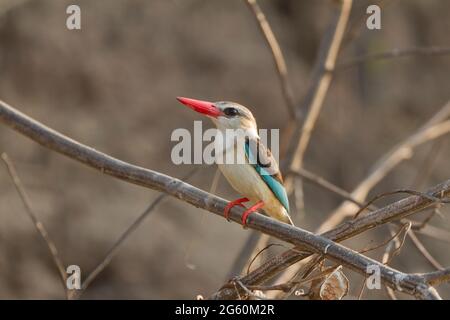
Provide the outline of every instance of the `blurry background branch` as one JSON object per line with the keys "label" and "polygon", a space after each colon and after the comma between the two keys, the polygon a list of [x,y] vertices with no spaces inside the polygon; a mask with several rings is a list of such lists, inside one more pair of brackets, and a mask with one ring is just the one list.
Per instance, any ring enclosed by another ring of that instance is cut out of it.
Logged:
{"label": "blurry background branch", "polygon": [[17,8],[21,6],[21,5],[25,5],[27,3],[32,1],[30,0],[4,0],[0,2],[0,15],[3,15],[9,11]]}
{"label": "blurry background branch", "polygon": [[17,191],[24,205],[26,212],[33,224],[36,230],[45,243],[48,249],[59,274],[59,275],[63,289],[66,295],[66,297],[70,297],[70,291],[67,287],[66,282],[67,278],[67,274],[63,263],[59,255],[57,248],[53,241],[49,235],[47,230],[42,222],[38,218],[34,210],[29,197],[20,179],[16,169],[12,161],[6,153],[2,153],[1,157],[5,165]]}
{"label": "blurry background branch", "polygon": [[266,42],[270,49],[272,54],[279,78],[283,94],[284,99],[289,112],[291,118],[295,118],[296,114],[295,101],[292,88],[289,81],[288,75],[288,71],[284,57],[278,42],[268,22],[266,17],[261,9],[258,4],[256,0],[245,0],[257,21],[260,30],[266,40]]}
{"label": "blurry background branch", "polygon": [[429,46],[431,47],[419,47],[400,49],[394,49],[389,51],[377,53],[372,53],[356,57],[348,60],[341,63],[337,64],[335,71],[339,71],[354,67],[367,62],[381,60],[385,60],[405,57],[416,56],[429,56],[450,55],[450,47]]}
{"label": "blurry background branch", "polygon": [[[400,163],[405,160],[411,158],[415,148],[424,143],[437,138],[450,132],[450,120],[446,120],[450,114],[450,101],[449,101],[421,127],[416,132],[409,136],[402,142],[395,146],[380,159],[375,163],[369,174],[351,193],[353,199],[361,202],[365,200],[367,195],[373,187]],[[358,208],[352,203],[347,201],[342,204],[322,223],[317,232],[321,233],[339,224],[342,220],[351,215]]]}
{"label": "blurry background branch", "polygon": [[[300,109],[308,113],[301,127],[297,126],[292,135],[285,160],[286,165],[291,170],[296,171],[303,167],[304,156],[311,137],[312,132],[321,111],[324,101],[332,80],[337,58],[350,15],[353,1],[351,0],[342,0],[340,3],[340,9],[336,12],[336,16],[328,28],[328,32],[323,37],[320,49],[315,63],[312,82]],[[300,179],[293,179],[288,176],[285,183],[289,193],[293,192],[295,208],[302,213],[304,208],[303,191],[303,186]]]}

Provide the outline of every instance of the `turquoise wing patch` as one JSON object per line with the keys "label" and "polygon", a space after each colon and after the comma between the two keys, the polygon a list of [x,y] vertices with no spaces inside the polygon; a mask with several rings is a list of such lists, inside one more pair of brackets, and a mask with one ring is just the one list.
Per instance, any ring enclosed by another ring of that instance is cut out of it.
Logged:
{"label": "turquoise wing patch", "polygon": [[264,167],[260,166],[258,160],[257,162],[256,157],[251,150],[249,142],[245,142],[245,152],[248,159],[251,164],[255,169],[269,188],[280,202],[289,214],[289,202],[287,194],[284,186],[271,175],[267,171]]}

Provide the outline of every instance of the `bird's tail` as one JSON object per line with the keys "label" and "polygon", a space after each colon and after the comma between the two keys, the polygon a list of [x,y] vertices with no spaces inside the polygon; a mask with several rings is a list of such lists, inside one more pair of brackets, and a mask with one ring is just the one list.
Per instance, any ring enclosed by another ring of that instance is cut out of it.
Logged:
{"label": "bird's tail", "polygon": [[283,211],[281,217],[279,217],[279,220],[286,223],[291,225],[294,226],[295,226],[288,212],[283,208]]}
{"label": "bird's tail", "polygon": [[286,215],[286,220],[285,222],[293,226],[295,226],[289,214]]}

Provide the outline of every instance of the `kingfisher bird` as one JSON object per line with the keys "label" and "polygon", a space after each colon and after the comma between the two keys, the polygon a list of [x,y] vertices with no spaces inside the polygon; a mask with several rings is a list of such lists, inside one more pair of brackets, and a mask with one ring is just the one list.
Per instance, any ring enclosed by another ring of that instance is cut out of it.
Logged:
{"label": "kingfisher bird", "polygon": [[[231,151],[238,155],[240,151],[245,153],[245,161],[241,163],[217,163],[220,170],[234,189],[245,197],[229,202],[224,211],[224,215],[229,221],[229,210],[236,205],[246,207],[242,204],[248,202],[252,205],[242,214],[242,225],[246,227],[248,214],[261,209],[268,215],[283,222],[293,225],[289,212],[289,201],[278,165],[271,152],[260,140],[255,119],[250,111],[245,107],[237,103],[225,101],[211,102],[181,97],[177,97],[178,101],[194,110],[210,118],[225,139],[221,145],[220,150],[224,155]],[[246,133],[244,143],[240,144],[225,131],[229,129],[236,130],[240,129]],[[244,150],[236,150],[240,147]]]}

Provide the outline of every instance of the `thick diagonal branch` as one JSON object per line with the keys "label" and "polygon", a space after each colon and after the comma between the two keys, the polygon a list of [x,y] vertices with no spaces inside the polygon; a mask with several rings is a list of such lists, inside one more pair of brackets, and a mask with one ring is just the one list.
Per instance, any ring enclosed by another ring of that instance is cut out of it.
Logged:
{"label": "thick diagonal branch", "polygon": [[[160,191],[221,216],[228,202],[218,197],[210,194],[178,179],[171,177],[155,171],[139,167],[114,158],[69,138],[47,127],[13,108],[0,100],[0,121],[35,141],[48,148],[109,175],[125,181]],[[332,241],[330,237],[319,236],[305,230],[289,225],[256,213],[250,216],[247,223],[248,227],[290,243],[298,247],[295,252],[319,253],[362,274],[366,274],[368,266],[377,266],[380,270],[382,280],[395,290],[399,290],[424,299],[439,299],[439,295],[430,287],[426,283],[422,277],[415,275],[409,275],[391,268]],[[372,213],[347,226],[344,230],[340,231],[342,239],[357,231],[372,226],[366,222],[365,227],[360,225],[362,219],[370,219],[374,213]],[[417,196],[412,199],[404,199],[402,205],[408,204],[413,207],[425,206],[430,199]],[[244,209],[236,207],[231,210],[230,216],[231,220],[240,223]],[[443,197],[450,188],[450,180],[441,185],[437,197]],[[394,204],[387,207],[388,212],[394,210],[400,205]],[[384,220],[388,221],[387,216]]]}

